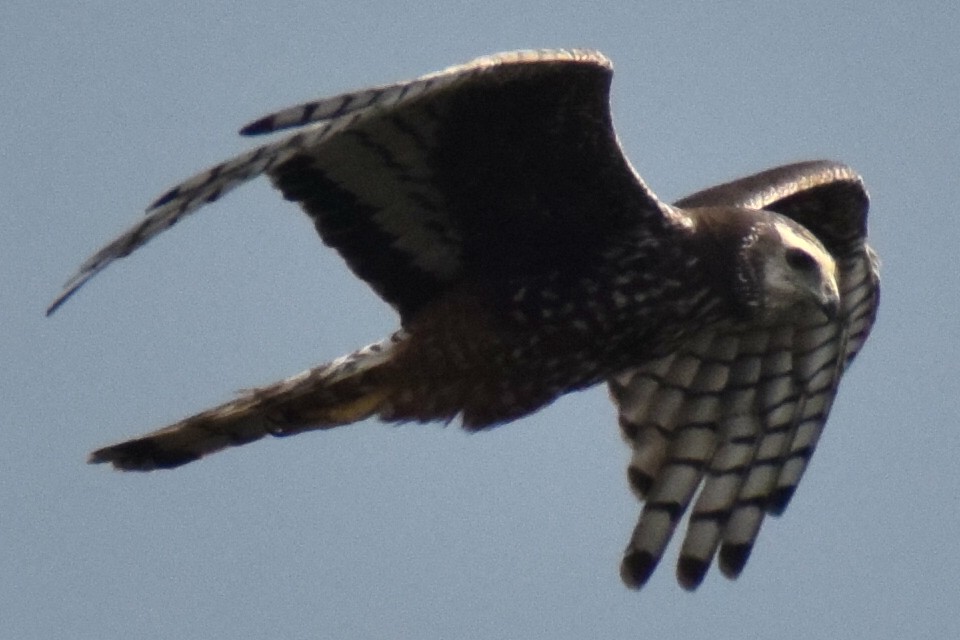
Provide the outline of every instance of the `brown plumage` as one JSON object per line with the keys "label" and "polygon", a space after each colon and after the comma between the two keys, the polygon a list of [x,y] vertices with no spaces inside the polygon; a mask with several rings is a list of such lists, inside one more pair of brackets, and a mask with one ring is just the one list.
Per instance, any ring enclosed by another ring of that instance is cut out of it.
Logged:
{"label": "brown plumage", "polygon": [[371,417],[389,421],[460,421],[468,429],[483,429],[519,418],[571,391],[607,381],[619,410],[622,433],[634,452],[628,471],[629,484],[646,504],[624,556],[621,574],[628,585],[639,588],[651,576],[681,516],[695,503],[678,561],[678,580],[689,589],[699,584],[715,555],[725,575],[736,577],[746,561],[764,515],[784,510],[817,442],[843,371],[869,334],[879,297],[876,257],[865,243],[867,199],[860,177],[844,165],[822,161],[788,165],[693,194],[671,207],[656,199],[621,153],[607,107],[611,65],[602,55],[584,50],[504,53],[414,80],[307,103],[260,119],[241,131],[252,136],[296,127],[298,131],[212,168],[171,189],[152,204],[145,219],[88,260],[50,308],[51,313],[92,276],[202,206],[262,173],[311,216],[323,241],[340,252],[352,270],[400,313],[401,329],[379,343],[141,437],[95,451],[90,458],[128,471],[175,467],[222,449],[264,437],[330,428]]}

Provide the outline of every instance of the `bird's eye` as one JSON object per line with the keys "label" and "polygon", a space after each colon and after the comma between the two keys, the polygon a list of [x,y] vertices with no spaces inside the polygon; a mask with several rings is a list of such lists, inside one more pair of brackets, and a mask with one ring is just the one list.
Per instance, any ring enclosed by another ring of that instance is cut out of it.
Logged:
{"label": "bird's eye", "polygon": [[808,272],[816,270],[817,264],[814,258],[808,253],[800,249],[787,249],[785,258],[788,265],[792,268],[799,271]]}

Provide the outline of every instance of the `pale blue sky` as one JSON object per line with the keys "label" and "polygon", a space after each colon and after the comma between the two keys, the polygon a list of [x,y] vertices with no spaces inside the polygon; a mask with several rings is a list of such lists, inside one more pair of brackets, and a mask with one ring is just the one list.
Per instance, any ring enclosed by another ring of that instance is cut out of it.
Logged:
{"label": "pale blue sky", "polygon": [[[397,1],[234,3],[8,2],[0,7],[0,112],[5,117],[0,173],[6,229],[0,236],[0,398],[4,408],[0,457],[0,638],[36,639],[287,638],[944,638],[960,636],[960,387],[960,269],[958,265],[960,181],[960,5],[954,2],[529,2],[496,0],[468,5]],[[105,272],[49,320],[42,311],[82,259],[138,217],[146,204],[173,183],[250,146],[235,134],[240,125],[275,108],[340,91],[412,77],[489,53],[521,47],[596,47],[614,60],[613,117],[626,152],[651,187],[666,199],[769,166],[818,157],[847,161],[863,174],[872,196],[871,237],[883,260],[883,299],[876,333],[846,378],[819,450],[786,515],[767,524],[743,576],[732,584],[713,571],[696,594],[684,593],[673,580],[674,547],[652,582],[639,594],[621,586],[617,564],[639,509],[623,481],[627,454],[603,388],[572,395],[531,417],[479,436],[436,426],[386,427],[375,423],[244,447],[172,472],[127,476],[83,463],[88,450],[166,423],[226,399],[235,389],[272,381],[377,339],[395,327],[394,315],[317,240],[308,219],[261,183],[245,187]]]}

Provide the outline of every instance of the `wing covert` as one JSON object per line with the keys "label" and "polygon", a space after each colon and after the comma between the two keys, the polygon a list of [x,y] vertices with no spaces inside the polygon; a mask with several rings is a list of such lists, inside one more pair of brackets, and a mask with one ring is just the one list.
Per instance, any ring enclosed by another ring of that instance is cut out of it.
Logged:
{"label": "wing covert", "polygon": [[841,258],[861,247],[866,239],[869,199],[860,176],[848,166],[836,162],[820,160],[784,165],[697,192],[677,201],[675,205],[684,208],[708,206],[730,206],[773,211],[791,218],[811,231],[835,257]]}

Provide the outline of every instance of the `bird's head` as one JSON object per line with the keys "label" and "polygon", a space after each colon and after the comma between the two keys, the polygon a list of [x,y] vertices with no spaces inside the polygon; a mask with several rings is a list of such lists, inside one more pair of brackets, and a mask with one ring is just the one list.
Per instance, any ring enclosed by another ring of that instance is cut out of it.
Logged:
{"label": "bird's head", "polygon": [[727,298],[734,311],[763,323],[776,323],[801,309],[817,308],[830,319],[837,317],[840,305],[837,265],[831,254],[811,232],[790,218],[773,212],[729,207],[707,207],[685,210],[685,215],[694,234],[701,242],[700,251],[713,255],[705,263],[719,290],[730,294]]}
{"label": "bird's head", "polygon": [[763,217],[751,226],[740,247],[737,276],[747,295],[747,303],[765,319],[773,321],[800,307],[816,306],[829,318],[835,318],[839,310],[840,302],[837,267],[834,259],[817,238],[805,228],[790,219],[775,213],[764,212]]}

